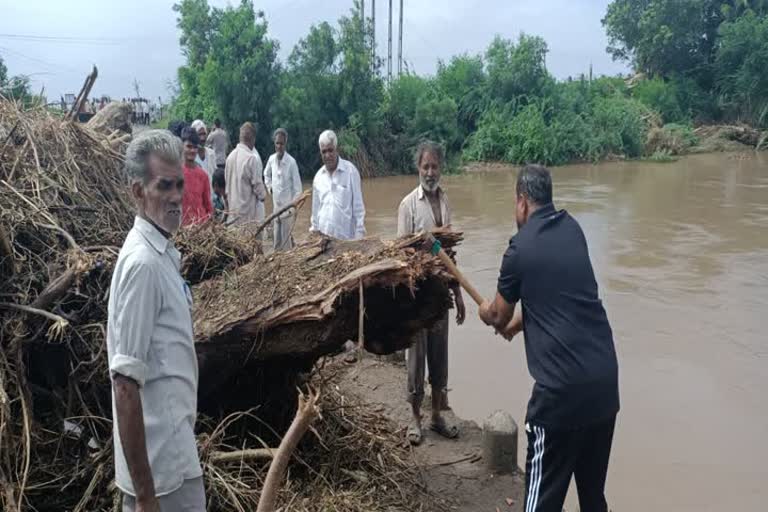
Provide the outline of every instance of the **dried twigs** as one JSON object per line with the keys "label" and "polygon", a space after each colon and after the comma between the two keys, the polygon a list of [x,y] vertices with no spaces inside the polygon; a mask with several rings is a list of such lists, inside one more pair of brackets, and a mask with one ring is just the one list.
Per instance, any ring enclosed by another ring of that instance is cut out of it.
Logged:
{"label": "dried twigs", "polygon": [[310,190],[306,190],[297,198],[292,202],[274,212],[264,220],[261,224],[255,231],[252,238],[257,238],[260,233],[275,219],[290,209],[294,209],[299,210],[305,202],[311,195],[312,191]]}
{"label": "dried twigs", "polygon": [[8,263],[10,274],[13,275],[18,272],[18,265],[15,258],[10,238],[4,227],[0,223],[0,260],[5,259]]}

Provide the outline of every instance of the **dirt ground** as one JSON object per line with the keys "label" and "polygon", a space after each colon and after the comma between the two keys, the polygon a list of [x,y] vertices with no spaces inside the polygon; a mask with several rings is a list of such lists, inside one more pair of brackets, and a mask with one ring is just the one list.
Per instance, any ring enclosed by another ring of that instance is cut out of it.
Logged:
{"label": "dirt ground", "polygon": [[[422,464],[426,481],[430,490],[453,505],[450,510],[460,512],[515,512],[523,510],[524,478],[522,471],[512,475],[495,475],[487,470],[482,459],[481,429],[473,422],[461,420],[448,410],[446,418],[460,427],[461,435],[457,440],[449,440],[441,437],[425,428],[424,433],[425,437],[421,446],[415,448],[416,459]],[[404,443],[406,430],[410,416],[410,407],[404,399],[406,371],[404,363],[392,362],[366,353],[362,361],[348,367],[340,386],[342,392],[356,395],[380,408],[381,412],[400,425]],[[423,415],[428,425],[430,399],[428,395],[424,402]]]}

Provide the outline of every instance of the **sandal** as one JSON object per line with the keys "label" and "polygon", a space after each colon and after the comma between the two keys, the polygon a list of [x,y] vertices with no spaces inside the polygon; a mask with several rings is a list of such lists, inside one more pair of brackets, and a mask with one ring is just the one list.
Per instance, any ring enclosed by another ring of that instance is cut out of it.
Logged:
{"label": "sandal", "polygon": [[409,442],[412,446],[419,446],[423,439],[423,435],[422,430],[420,425],[414,421],[412,421],[408,428],[407,434],[407,438]]}
{"label": "sandal", "polygon": [[439,422],[432,422],[430,426],[430,430],[434,431],[439,435],[448,439],[456,439],[459,435],[459,428],[455,425],[447,425],[444,420],[441,419]]}

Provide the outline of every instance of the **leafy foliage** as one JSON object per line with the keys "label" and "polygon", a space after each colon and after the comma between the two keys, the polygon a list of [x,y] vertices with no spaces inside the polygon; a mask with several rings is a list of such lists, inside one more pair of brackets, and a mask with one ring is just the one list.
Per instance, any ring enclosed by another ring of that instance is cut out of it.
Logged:
{"label": "leafy foliage", "polygon": [[768,16],[758,17],[751,11],[745,15],[720,26],[720,41],[715,58],[717,84],[724,106],[728,110],[736,112],[748,121],[761,126],[768,126]]}
{"label": "leafy foliage", "polygon": [[[636,92],[643,102],[660,111],[666,121],[679,121],[691,118],[702,120],[742,120],[758,125],[765,125],[768,108],[768,23],[768,0],[613,0],[603,21],[610,40],[608,50],[617,59],[629,61],[639,70],[664,81],[647,83]],[[677,108],[674,104],[673,96],[677,97]]]}
{"label": "leafy foliage", "polygon": [[[255,121],[258,127],[270,129],[272,125],[272,108],[278,93],[277,81],[279,70],[277,59],[278,44],[267,37],[267,22],[255,13],[252,0],[242,0],[237,7],[210,8],[205,0],[183,0],[173,8],[179,13],[178,25],[182,33],[180,44],[187,58],[187,65],[179,69],[179,95],[174,105],[175,117],[191,120],[198,117],[208,119],[219,117],[226,126],[236,127],[246,121]],[[259,135],[259,141],[266,145],[269,139],[269,132],[262,129]]]}

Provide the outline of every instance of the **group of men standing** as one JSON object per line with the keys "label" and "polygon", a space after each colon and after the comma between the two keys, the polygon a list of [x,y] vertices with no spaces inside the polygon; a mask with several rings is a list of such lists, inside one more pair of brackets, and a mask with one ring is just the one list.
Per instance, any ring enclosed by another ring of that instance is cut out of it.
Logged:
{"label": "group of men standing", "polygon": [[[293,202],[302,192],[297,163],[286,151],[288,132],[279,128],[273,135],[275,150],[264,169],[254,146],[257,132],[251,122],[240,126],[238,145],[226,156],[228,138],[218,122],[209,136],[203,123],[197,121],[175,135],[166,130],[148,130],[130,143],[125,160],[138,213],[117,260],[110,291],[107,342],[113,401],[116,485],[124,494],[123,511],[205,511],[205,496],[194,433],[198,370],[192,334],[192,293],[179,272],[181,258],[171,239],[181,225],[204,221],[219,211],[226,223],[246,230],[265,217],[258,207],[271,192],[275,210]],[[611,329],[599,296],[584,236],[577,222],[566,211],[553,208],[551,175],[544,167],[526,165],[518,175],[515,204],[518,232],[510,241],[502,262],[495,299],[481,304],[478,317],[508,339],[524,331],[528,365],[535,382],[527,413],[526,512],[560,511],[571,478],[575,475],[582,511],[607,512],[604,489],[618,403],[618,371]],[[310,231],[345,240],[365,237],[365,211],[360,174],[355,165],[339,156],[337,134],[327,129],[317,139],[323,164],[313,179]],[[407,398],[413,414],[406,436],[414,446],[423,442],[421,412],[427,369],[432,390],[431,431],[451,439],[461,433],[441,415],[447,407],[448,361],[448,313],[432,327],[419,333],[407,353]],[[451,226],[453,213],[440,181],[445,159],[441,146],[428,142],[418,146],[414,159],[420,182],[398,205],[398,236]],[[274,223],[275,250],[291,247],[292,216],[280,216]],[[463,323],[466,313],[460,287],[453,287],[458,324]]]}
{"label": "group of men standing", "polygon": [[148,100],[141,98],[134,98],[129,100],[132,107],[132,123],[140,125],[149,125],[152,121],[152,115],[153,107]]}
{"label": "group of men standing", "polygon": [[[275,150],[264,167],[260,154],[255,148],[256,130],[254,124],[247,122],[240,127],[238,143],[227,155],[229,138],[218,120],[214,122],[215,128],[209,135],[204,121],[196,120],[188,127],[181,127],[178,134],[183,144],[185,188],[183,198],[182,226],[200,223],[213,217],[229,226],[247,231],[256,229],[265,219],[264,202],[268,194],[272,197],[273,211],[281,210],[295,201],[302,193],[302,184],[297,161],[287,152],[288,132],[282,128],[275,130],[272,138]],[[359,170],[350,162],[339,157],[337,135],[328,129],[320,135],[318,142],[323,165],[314,178],[312,210],[310,231],[317,232],[340,239],[358,239],[365,235],[364,219],[365,215]],[[292,233],[295,222],[295,212],[288,208],[273,221],[274,250],[285,250],[294,247]]]}

